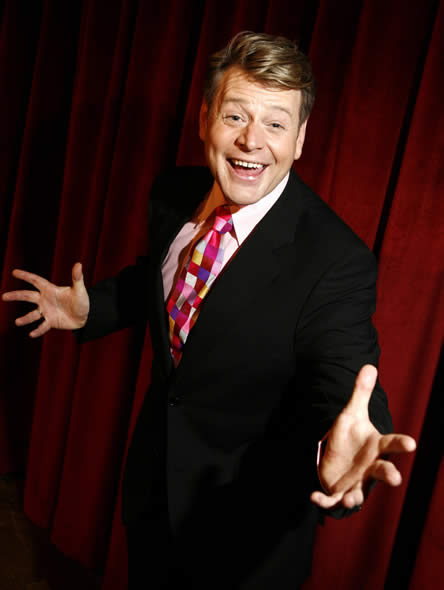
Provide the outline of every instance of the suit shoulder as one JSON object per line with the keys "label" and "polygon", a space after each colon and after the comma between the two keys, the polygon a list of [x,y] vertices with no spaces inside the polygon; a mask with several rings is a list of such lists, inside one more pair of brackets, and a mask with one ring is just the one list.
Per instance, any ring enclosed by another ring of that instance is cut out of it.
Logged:
{"label": "suit shoulder", "polygon": [[300,202],[302,209],[302,216],[304,223],[308,225],[316,240],[326,248],[328,248],[332,253],[344,251],[351,249],[362,253],[366,252],[373,257],[373,255],[368,247],[363,241],[344,220],[340,218],[338,214],[298,176],[295,173],[291,175],[291,191],[297,193],[297,198]]}

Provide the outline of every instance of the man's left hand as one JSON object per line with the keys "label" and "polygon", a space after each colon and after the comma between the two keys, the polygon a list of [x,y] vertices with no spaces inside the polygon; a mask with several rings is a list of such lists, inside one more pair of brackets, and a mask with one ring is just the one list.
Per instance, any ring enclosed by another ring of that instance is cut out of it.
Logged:
{"label": "man's left hand", "polygon": [[371,365],[365,365],[361,369],[357,377],[352,395],[348,403],[337,419],[329,432],[324,452],[319,464],[319,479],[325,493],[318,491],[311,493],[311,501],[326,510],[338,505],[351,509],[364,503],[367,488],[373,480],[379,480],[391,486],[401,485],[402,478],[400,473],[393,463],[386,458],[387,454],[413,452],[417,445],[412,437],[401,434],[380,434],[369,420],[368,404],[377,379],[377,369]]}

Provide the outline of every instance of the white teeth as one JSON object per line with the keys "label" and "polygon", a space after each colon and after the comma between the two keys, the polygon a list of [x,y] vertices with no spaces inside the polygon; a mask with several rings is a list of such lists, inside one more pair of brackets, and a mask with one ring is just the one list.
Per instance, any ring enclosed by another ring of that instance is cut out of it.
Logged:
{"label": "white teeth", "polygon": [[239,166],[246,168],[250,168],[261,169],[265,166],[264,165],[256,163],[242,161],[233,159],[232,161],[234,165]]}

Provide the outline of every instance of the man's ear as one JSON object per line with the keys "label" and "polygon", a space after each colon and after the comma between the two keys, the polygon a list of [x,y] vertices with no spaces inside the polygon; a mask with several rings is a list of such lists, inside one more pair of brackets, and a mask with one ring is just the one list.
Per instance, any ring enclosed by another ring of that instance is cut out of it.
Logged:
{"label": "man's ear", "polygon": [[308,119],[306,119],[299,129],[298,136],[296,142],[295,156],[295,160],[299,159],[302,153],[302,150],[305,138],[306,130]]}
{"label": "man's ear", "polygon": [[199,121],[199,136],[202,141],[205,141],[206,137],[207,130],[208,114],[208,107],[205,101],[206,100],[203,100],[200,108]]}

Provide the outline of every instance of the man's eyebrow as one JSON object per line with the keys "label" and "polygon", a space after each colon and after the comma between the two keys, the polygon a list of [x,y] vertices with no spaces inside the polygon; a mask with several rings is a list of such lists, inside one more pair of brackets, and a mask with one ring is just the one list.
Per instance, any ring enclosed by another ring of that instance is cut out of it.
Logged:
{"label": "man's eyebrow", "polygon": [[[249,101],[243,98],[232,97],[228,96],[222,100],[222,104],[233,103],[239,104],[243,106],[244,105],[248,105]],[[278,104],[273,103],[269,105],[271,110],[278,110],[285,113],[291,118],[293,116],[291,111],[287,108],[283,106]]]}

